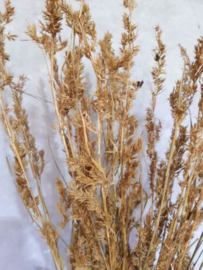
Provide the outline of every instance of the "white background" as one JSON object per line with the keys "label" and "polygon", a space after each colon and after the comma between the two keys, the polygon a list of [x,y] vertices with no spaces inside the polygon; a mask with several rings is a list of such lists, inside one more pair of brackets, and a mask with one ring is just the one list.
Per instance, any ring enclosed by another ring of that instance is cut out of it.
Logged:
{"label": "white background", "polygon": [[[137,42],[140,47],[140,52],[136,60],[132,75],[135,80],[144,80],[144,85],[135,103],[135,112],[141,125],[144,125],[145,110],[150,100],[150,91],[153,86],[150,72],[153,65],[152,49],[156,46],[154,27],[159,24],[163,31],[163,40],[167,47],[167,78],[163,94],[159,98],[159,104],[156,112],[158,117],[162,119],[164,124],[161,141],[159,147],[161,156],[167,150],[172,122],[167,98],[172,90],[176,80],[180,78],[183,64],[180,55],[178,44],[180,43],[187,49],[189,56],[193,57],[193,51],[197,38],[203,34],[203,0],[137,0],[137,8],[134,13],[133,20],[138,26],[138,38]],[[20,200],[6,163],[6,156],[12,161],[12,154],[9,148],[9,142],[0,124],[0,270],[50,270],[54,269],[49,250],[29,218],[25,209]],[[7,44],[7,51],[11,56],[11,60],[8,66],[10,72],[16,75],[24,74],[29,78],[26,91],[39,96],[39,89],[45,93],[46,99],[51,100],[46,67],[41,51],[31,41],[21,41],[29,38],[25,34],[27,24],[37,23],[41,18],[41,11],[44,7],[44,0],[17,0],[12,2],[16,8],[15,20],[9,27],[9,31],[18,35],[18,42]],[[65,162],[60,141],[56,133],[51,129],[51,124],[55,122],[52,105],[47,105],[44,112],[41,102],[25,95],[24,104],[29,115],[31,129],[37,140],[37,146],[46,150],[45,158],[47,163],[43,179],[44,193],[55,224],[58,224],[59,220],[55,206],[57,196],[53,188],[56,176],[59,175],[51,157],[47,142],[47,133],[52,137],[52,148],[63,173],[66,175]],[[118,51],[120,37],[122,29],[122,15],[124,11],[121,0],[87,0],[91,8],[92,16],[96,23],[99,38],[101,38],[108,29],[113,35],[113,47]],[[88,67],[85,72],[90,90],[95,90],[92,82],[91,71]],[[5,101],[10,101],[9,92],[5,92]],[[192,111],[194,118],[196,109],[196,103],[193,104]],[[69,32],[64,32],[68,39],[70,38]],[[3,1],[0,1],[0,8],[3,8]],[[44,119],[48,119],[47,124]]]}

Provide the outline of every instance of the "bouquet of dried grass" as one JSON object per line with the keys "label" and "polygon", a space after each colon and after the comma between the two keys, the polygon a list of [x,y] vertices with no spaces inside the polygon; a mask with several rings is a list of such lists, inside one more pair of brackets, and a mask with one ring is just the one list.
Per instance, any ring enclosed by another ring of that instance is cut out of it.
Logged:
{"label": "bouquet of dried grass", "polygon": [[[82,0],[80,10],[75,10],[63,0],[46,0],[46,8],[43,14],[44,22],[40,22],[39,30],[35,25],[28,26],[27,34],[42,50],[47,60],[51,90],[57,123],[55,130],[59,133],[66,156],[67,169],[71,179],[68,183],[61,177],[56,179],[56,188],[59,194],[58,211],[62,218],[60,226],[62,230],[71,223],[71,241],[67,245],[67,258],[63,258],[58,244],[61,239],[60,230],[54,225],[46,205],[41,186],[41,176],[45,168],[44,151],[37,149],[35,139],[30,131],[28,117],[23,105],[23,96],[26,79],[23,75],[16,82],[12,75],[8,73],[6,65],[9,58],[5,51],[5,39],[14,40],[17,36],[6,33],[6,25],[10,23],[14,14],[14,10],[9,0],[5,0],[5,12],[0,14],[0,94],[1,122],[10,141],[10,146],[14,155],[15,182],[22,201],[34,223],[36,223],[51,252],[57,270],[68,269],[95,269],[122,270],[133,269],[138,270],[161,269],[189,270],[196,269],[198,259],[196,254],[202,243],[202,234],[192,255],[190,251],[191,243],[194,233],[203,220],[203,88],[202,80],[203,64],[203,37],[199,39],[195,48],[195,59],[191,62],[184,48],[180,47],[184,64],[182,78],[178,80],[169,98],[173,120],[173,127],[170,140],[170,146],[164,159],[160,159],[156,147],[163,125],[155,116],[157,97],[162,91],[165,78],[165,46],[162,41],[162,31],[157,25],[156,32],[157,46],[154,50],[155,65],[152,70],[154,86],[151,105],[146,111],[147,152],[149,163],[148,179],[143,179],[142,167],[143,147],[144,140],[137,132],[138,123],[135,116],[130,113],[137,93],[142,86],[143,81],[132,81],[130,74],[134,59],[140,49],[135,44],[137,27],[132,22],[132,15],[135,5],[134,0],[124,0],[123,4],[126,11],[123,16],[124,31],[122,35],[120,51],[117,55],[111,45],[112,34],[107,32],[102,40],[97,40],[95,25],[91,18],[89,6]],[[84,59],[89,59],[96,78],[96,91],[90,96],[87,90],[84,74]],[[196,122],[187,127],[184,123],[196,92],[201,91]],[[69,43],[61,37],[63,19],[72,32],[72,39]],[[13,106],[9,107],[4,103],[2,97],[6,88],[10,88],[13,99]],[[178,184],[180,191],[175,201],[172,197],[173,187]],[[60,66],[57,60],[65,50],[65,62]],[[136,234],[135,240],[131,238],[133,229]],[[142,184],[148,180],[149,189]]]}

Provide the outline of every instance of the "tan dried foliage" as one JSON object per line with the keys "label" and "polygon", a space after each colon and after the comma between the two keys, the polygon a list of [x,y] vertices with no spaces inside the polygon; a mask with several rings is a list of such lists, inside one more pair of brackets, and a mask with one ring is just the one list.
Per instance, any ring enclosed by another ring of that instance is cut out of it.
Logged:
{"label": "tan dried foliage", "polygon": [[[82,0],[80,10],[76,10],[64,1],[56,0],[46,0],[45,10],[39,26],[33,25],[28,26],[27,34],[43,51],[48,63],[50,87],[57,123],[54,128],[60,135],[66,158],[67,169],[71,179],[68,183],[57,178],[56,183],[59,199],[56,205],[61,218],[60,228],[54,224],[46,205],[46,199],[43,195],[41,185],[41,177],[45,168],[44,151],[37,149],[35,139],[31,133],[27,113],[23,106],[23,97],[26,78],[21,75],[16,83],[12,75],[8,73],[6,64],[10,57],[5,51],[5,40],[15,41],[16,36],[6,32],[6,27],[12,20],[15,11],[10,1],[6,0],[4,13],[0,12],[0,94],[1,122],[10,141],[10,146],[14,156],[15,183],[23,203],[50,249],[57,270],[71,269],[146,270],[150,269],[165,270],[193,270],[197,264],[196,254],[201,248],[203,234],[200,238],[193,254],[190,253],[191,243],[195,232],[203,220],[202,202],[203,198],[203,86],[202,82],[203,62],[203,37],[199,38],[195,47],[195,57],[193,61],[189,58],[185,49],[180,45],[180,49],[184,64],[182,78],[178,80],[169,98],[173,120],[169,149],[166,149],[165,159],[160,159],[156,144],[161,140],[162,122],[156,117],[156,108],[158,97],[163,90],[166,74],[165,70],[166,62],[165,58],[166,48],[162,40],[162,32],[159,26],[155,27],[157,46],[153,51],[155,64],[151,71],[154,84],[151,103],[146,112],[146,123],[147,143],[138,134],[138,121],[131,111],[137,93],[143,85],[143,81],[133,81],[130,74],[134,58],[140,50],[136,44],[137,27],[132,21],[132,13],[137,4],[132,0],[124,0],[123,4],[126,11],[123,16],[124,30],[121,37],[121,45],[119,53],[115,52],[112,46],[112,34],[107,32],[102,40],[97,40],[96,26],[91,17],[89,6]],[[84,58],[90,60],[96,80],[96,88],[92,96],[88,91],[85,76]],[[187,127],[184,122],[189,116],[190,108],[196,92],[200,92],[196,122]],[[72,41],[62,40],[61,34],[63,19],[72,32]],[[149,173],[147,179],[143,179],[143,158],[146,143]],[[13,106],[9,107],[4,103],[3,96],[7,88],[12,90]],[[68,225],[73,226],[70,235],[71,241],[67,244],[61,235],[61,231]],[[63,241],[66,245],[67,258],[62,258],[59,241]],[[65,50],[65,59],[63,65],[59,67],[57,59]],[[173,190],[179,184],[180,190],[175,201],[172,197]],[[143,185],[147,180],[149,184],[149,191]]]}

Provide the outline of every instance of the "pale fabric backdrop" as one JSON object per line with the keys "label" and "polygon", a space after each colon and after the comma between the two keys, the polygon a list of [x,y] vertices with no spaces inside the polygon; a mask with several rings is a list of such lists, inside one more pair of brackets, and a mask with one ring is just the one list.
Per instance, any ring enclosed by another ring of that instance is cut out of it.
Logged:
{"label": "pale fabric backdrop", "polygon": [[[167,47],[167,78],[163,92],[158,99],[157,114],[164,122],[161,140],[158,147],[161,157],[167,148],[172,124],[172,120],[167,99],[177,79],[181,77],[183,64],[178,46],[179,42],[187,49],[189,56],[193,57],[194,46],[198,37],[203,34],[203,0],[137,0],[137,8],[134,13],[133,20],[138,26],[138,37],[137,42],[140,47],[140,52],[136,59],[132,75],[135,80],[144,80],[144,85],[137,98],[134,109],[141,126],[144,126],[145,110],[150,101],[150,91],[153,87],[151,75],[151,68],[154,64],[152,50],[156,45],[154,28],[158,23],[163,31],[163,40]],[[6,156],[12,161],[12,154],[9,148],[9,142],[0,124],[0,207],[0,270],[52,270],[54,267],[49,250],[29,218],[25,209],[20,200],[6,163]],[[18,41],[7,44],[7,51],[11,56],[11,61],[8,65],[9,71],[16,75],[25,74],[29,79],[26,88],[27,92],[36,95],[44,94],[47,100],[51,100],[47,71],[42,53],[36,45],[29,41],[25,33],[27,24],[38,23],[42,16],[41,12],[44,7],[44,0],[31,1],[25,0],[12,1],[16,9],[15,21],[9,27],[9,31],[18,35]],[[53,188],[55,179],[59,174],[53,162],[47,142],[47,134],[52,137],[52,147],[57,161],[60,165],[62,171],[66,176],[65,159],[58,135],[54,132],[50,125],[55,122],[52,105],[47,104],[44,111],[41,102],[30,97],[24,95],[24,104],[29,114],[31,129],[37,140],[37,146],[45,150],[46,167],[42,180],[47,203],[55,223],[59,224],[59,219],[54,202],[56,201],[57,195]],[[113,33],[113,45],[115,50],[119,50],[119,44],[122,28],[122,15],[124,11],[121,0],[86,0],[91,8],[92,16],[96,23],[99,38],[102,38],[107,30]],[[92,91],[95,86],[90,65],[87,64],[85,74],[88,81],[88,88]],[[192,111],[193,119],[197,108],[197,102],[193,102]],[[8,91],[5,98],[9,104],[11,99]],[[64,31],[64,35],[69,39],[70,31]],[[3,1],[0,1],[0,8],[3,8]],[[68,238],[68,228],[64,237]],[[202,231],[201,227],[196,235]],[[68,1],[74,4],[74,0]]]}

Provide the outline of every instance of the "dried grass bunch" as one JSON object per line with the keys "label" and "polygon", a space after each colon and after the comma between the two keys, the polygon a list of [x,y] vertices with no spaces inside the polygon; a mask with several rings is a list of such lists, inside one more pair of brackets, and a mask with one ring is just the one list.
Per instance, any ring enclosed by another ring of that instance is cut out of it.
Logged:
{"label": "dried grass bunch", "polygon": [[[28,26],[27,34],[44,52],[48,65],[51,90],[57,122],[55,129],[59,133],[66,156],[67,169],[71,179],[68,183],[61,178],[56,178],[56,187],[59,194],[58,211],[62,218],[60,228],[54,225],[41,190],[41,176],[45,168],[44,151],[38,150],[33,136],[30,131],[28,117],[23,105],[23,96],[26,79],[23,75],[16,82],[12,75],[8,73],[6,65],[9,58],[5,51],[5,39],[14,40],[16,36],[6,33],[6,27],[11,21],[15,11],[9,0],[5,0],[5,13],[0,12],[0,94],[1,122],[10,141],[10,146],[14,155],[15,180],[21,199],[33,221],[37,224],[40,232],[50,249],[57,270],[70,269],[147,270],[151,269],[162,270],[189,270],[196,269],[198,259],[196,253],[201,246],[203,235],[198,240],[194,253],[190,253],[194,233],[203,220],[203,85],[202,81],[203,63],[203,38],[198,39],[195,49],[195,58],[191,62],[184,48],[180,47],[184,64],[182,78],[178,80],[169,97],[173,121],[169,148],[164,159],[160,159],[156,146],[161,134],[162,124],[155,115],[157,96],[162,92],[165,79],[165,46],[162,41],[162,31],[157,25],[156,32],[157,47],[153,50],[155,63],[152,72],[154,86],[151,105],[146,111],[147,152],[149,163],[149,174],[147,179],[143,179],[142,167],[143,149],[143,137],[137,133],[138,121],[131,111],[136,94],[142,86],[143,81],[133,81],[130,76],[133,60],[140,49],[135,44],[137,27],[132,22],[132,14],[136,5],[133,0],[124,0],[123,4],[126,11],[123,16],[124,31],[122,35],[120,51],[117,55],[111,45],[112,34],[107,32],[102,40],[97,40],[95,25],[91,18],[89,6],[82,0],[80,10],[75,10],[68,4],[60,0],[46,0],[46,8],[43,14],[44,22],[40,22],[39,29],[34,25]],[[90,96],[87,89],[84,73],[85,68],[84,63],[85,58],[89,60],[96,76],[96,91]],[[67,247],[67,258],[62,258],[58,243],[61,239],[60,230],[72,223],[71,240]],[[201,91],[196,122],[188,126],[184,125],[196,91]],[[73,38],[69,43],[61,37],[63,19],[71,30]],[[12,89],[13,106],[9,107],[3,101],[2,97],[6,88]],[[175,201],[172,199],[173,187],[178,184],[180,191]],[[58,65],[58,59],[65,50],[65,60],[62,66]],[[142,184],[146,180],[149,184],[149,190]],[[136,231],[136,238],[132,239],[132,230]],[[33,174],[27,174],[29,169]]]}

